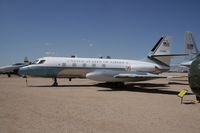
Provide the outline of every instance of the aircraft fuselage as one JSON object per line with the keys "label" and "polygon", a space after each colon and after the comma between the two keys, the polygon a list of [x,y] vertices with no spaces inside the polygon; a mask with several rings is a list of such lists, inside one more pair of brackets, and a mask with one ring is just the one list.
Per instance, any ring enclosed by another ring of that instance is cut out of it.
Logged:
{"label": "aircraft fuselage", "polygon": [[[161,66],[158,65],[153,63],[135,60],[131,60],[109,59],[87,58],[76,58],[56,57],[43,57],[45,58],[41,58],[33,64],[25,67],[21,68],[19,73],[22,75],[26,75],[36,77],[46,77],[67,78],[86,78],[95,80],[100,81],[121,81],[123,80],[118,78],[114,78],[113,76],[121,73],[129,73],[140,74],[149,72],[150,73],[155,73]],[[138,78],[133,81],[137,80],[142,81]],[[127,81],[124,77],[123,81]]]}

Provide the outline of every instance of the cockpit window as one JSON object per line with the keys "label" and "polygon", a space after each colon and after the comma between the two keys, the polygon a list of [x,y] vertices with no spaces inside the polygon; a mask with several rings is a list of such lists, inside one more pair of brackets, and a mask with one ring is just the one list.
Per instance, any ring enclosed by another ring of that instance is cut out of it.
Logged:
{"label": "cockpit window", "polygon": [[46,60],[41,60],[37,63],[39,64],[43,64]]}
{"label": "cockpit window", "polygon": [[42,64],[47,60],[36,60],[31,64]]}
{"label": "cockpit window", "polygon": [[36,63],[40,60],[36,60],[31,64],[38,64]]}

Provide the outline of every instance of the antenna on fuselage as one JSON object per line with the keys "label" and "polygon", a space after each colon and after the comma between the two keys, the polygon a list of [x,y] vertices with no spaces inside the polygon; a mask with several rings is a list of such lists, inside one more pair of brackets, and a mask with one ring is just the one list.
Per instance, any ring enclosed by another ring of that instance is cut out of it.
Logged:
{"label": "antenna on fuselage", "polygon": [[76,55],[72,55],[69,57],[73,58],[77,58],[77,56]]}
{"label": "antenna on fuselage", "polygon": [[107,59],[111,59],[111,56],[106,56]]}

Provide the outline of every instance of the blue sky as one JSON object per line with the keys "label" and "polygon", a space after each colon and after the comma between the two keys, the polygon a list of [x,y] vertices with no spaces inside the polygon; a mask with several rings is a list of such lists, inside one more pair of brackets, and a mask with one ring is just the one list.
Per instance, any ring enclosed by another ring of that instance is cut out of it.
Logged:
{"label": "blue sky", "polygon": [[56,56],[68,56],[76,54],[80,57],[96,57],[109,55],[114,58],[135,59],[140,59],[146,56],[151,49],[161,36],[166,35],[170,35],[172,38],[172,53],[176,52],[180,53],[184,51],[184,31],[191,31],[195,34],[197,45],[200,43],[200,14],[200,0],[0,0],[0,66],[18,62],[22,62],[24,57],[26,56],[32,61],[39,57],[47,56],[50,53]]}

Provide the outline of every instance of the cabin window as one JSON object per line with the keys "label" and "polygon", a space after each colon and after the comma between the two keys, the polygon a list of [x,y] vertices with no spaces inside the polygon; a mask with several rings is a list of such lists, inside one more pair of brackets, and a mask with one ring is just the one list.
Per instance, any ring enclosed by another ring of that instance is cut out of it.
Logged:
{"label": "cabin window", "polygon": [[84,62],[83,67],[86,67],[86,64]]}
{"label": "cabin window", "polygon": [[103,61],[103,63],[108,63],[108,61]]}
{"label": "cabin window", "polygon": [[66,65],[66,63],[62,63],[62,66],[65,67]]}
{"label": "cabin window", "polygon": [[102,64],[102,67],[105,68],[106,66],[106,64]]}
{"label": "cabin window", "polygon": [[96,64],[92,64],[92,67],[96,67]]}
{"label": "cabin window", "polygon": [[72,67],[76,67],[77,65],[78,64],[74,63],[73,62]]}

